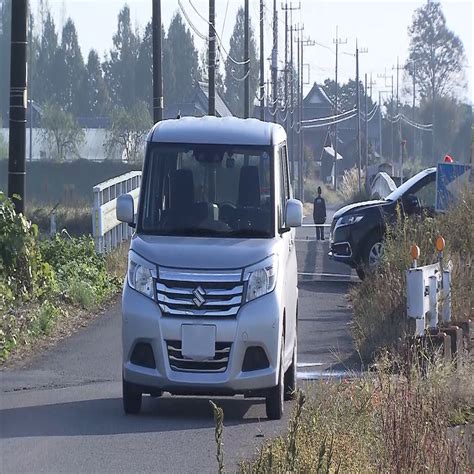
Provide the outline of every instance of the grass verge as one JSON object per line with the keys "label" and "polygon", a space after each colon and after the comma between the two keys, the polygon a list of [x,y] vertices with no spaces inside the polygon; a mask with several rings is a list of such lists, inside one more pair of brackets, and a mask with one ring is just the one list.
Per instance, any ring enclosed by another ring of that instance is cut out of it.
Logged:
{"label": "grass verge", "polygon": [[363,359],[368,362],[374,360],[378,352],[388,349],[394,349],[400,339],[413,330],[406,316],[406,289],[405,272],[411,265],[410,246],[415,243],[420,247],[421,253],[418,265],[435,263],[438,255],[434,244],[437,237],[442,234],[446,241],[446,248],[444,254],[444,262],[452,261],[452,314],[455,322],[466,321],[474,316],[474,218],[474,189],[468,193],[464,194],[455,207],[445,214],[439,215],[434,218],[414,219],[405,219],[399,218],[397,223],[388,233],[384,246],[384,257],[376,271],[368,274],[366,279],[352,289],[350,296],[354,313],[354,334],[357,347]]}
{"label": "grass verge", "polygon": [[[469,439],[462,433],[468,429],[466,424],[460,436],[452,437],[451,427],[459,412],[469,410],[473,394],[473,386],[465,387],[467,375],[455,370],[452,366],[433,361],[423,376],[415,362],[407,364],[392,356],[385,355],[378,360],[377,371],[352,380],[334,381],[321,381],[311,386],[306,393],[299,392],[294,407],[287,434],[274,439],[260,448],[252,460],[240,462],[239,471],[245,473],[282,472],[304,472],[327,473],[333,472],[364,473],[386,472],[390,473],[413,472],[469,472]],[[472,409],[465,422],[474,422]],[[215,432],[222,433],[222,427]],[[225,463],[221,458],[220,467]]]}
{"label": "grass verge", "polygon": [[40,240],[38,236],[38,228],[23,216],[15,213],[12,203],[0,193],[0,363],[4,363],[12,357],[12,352],[16,356],[28,351],[41,340],[41,344],[71,333],[76,328],[84,325],[79,317],[89,320],[94,315],[98,313],[102,307],[119,293],[126,270],[126,244],[107,256],[96,255],[93,238],[89,237],[75,238],[57,235],[49,240]]}

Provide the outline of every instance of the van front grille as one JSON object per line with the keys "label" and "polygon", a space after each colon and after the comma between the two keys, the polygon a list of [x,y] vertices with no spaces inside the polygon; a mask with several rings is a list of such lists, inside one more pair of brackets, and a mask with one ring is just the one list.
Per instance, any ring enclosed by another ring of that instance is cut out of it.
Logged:
{"label": "van front grille", "polygon": [[158,280],[156,286],[158,303],[164,316],[193,317],[236,317],[242,303],[244,288],[244,284],[241,279],[242,271],[224,272],[203,272],[175,270],[171,270],[160,268]]}
{"label": "van front grille", "polygon": [[222,342],[216,342],[215,349],[215,355],[212,359],[208,359],[203,361],[198,361],[187,359],[182,356],[181,341],[167,341],[168,358],[171,369],[175,371],[188,372],[212,372],[216,373],[223,372],[227,369],[232,343]]}

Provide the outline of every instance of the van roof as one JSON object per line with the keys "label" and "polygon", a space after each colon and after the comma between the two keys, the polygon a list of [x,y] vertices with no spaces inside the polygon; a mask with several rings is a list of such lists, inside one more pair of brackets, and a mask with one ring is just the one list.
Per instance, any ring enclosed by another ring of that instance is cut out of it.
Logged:
{"label": "van roof", "polygon": [[253,118],[245,119],[233,117],[226,117],[220,118],[211,116],[203,117],[185,117],[177,119],[164,120],[154,125],[148,136],[148,142],[218,144],[245,145],[258,145],[265,146],[278,144],[286,140],[286,134],[282,126],[273,123],[265,122]]}

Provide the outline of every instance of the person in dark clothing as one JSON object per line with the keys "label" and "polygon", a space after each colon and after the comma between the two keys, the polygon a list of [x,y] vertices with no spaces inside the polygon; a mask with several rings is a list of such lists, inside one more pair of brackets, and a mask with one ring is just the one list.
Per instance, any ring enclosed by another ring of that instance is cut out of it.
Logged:
{"label": "person in dark clothing", "polygon": [[318,194],[314,201],[313,219],[316,226],[316,240],[324,240],[324,227],[320,224],[324,224],[326,221],[326,207],[324,198],[321,197],[322,191],[320,186],[317,190]]}

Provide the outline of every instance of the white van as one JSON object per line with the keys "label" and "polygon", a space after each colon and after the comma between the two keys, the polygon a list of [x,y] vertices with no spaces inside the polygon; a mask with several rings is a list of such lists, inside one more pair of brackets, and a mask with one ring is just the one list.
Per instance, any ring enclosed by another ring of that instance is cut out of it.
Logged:
{"label": "white van", "polygon": [[228,395],[243,394],[250,397],[266,397],[266,415],[272,419],[281,419],[284,399],[290,399],[296,387],[298,294],[294,228],[302,224],[302,203],[293,199],[289,180],[286,135],[282,126],[253,119],[203,117],[169,120],[158,123],[149,133],[137,215],[131,195],[119,196],[116,218],[137,228],[130,245],[128,271],[123,293],[123,405],[126,413],[137,413],[141,407],[142,394],[160,395],[165,391],[175,394],[198,395]]}

